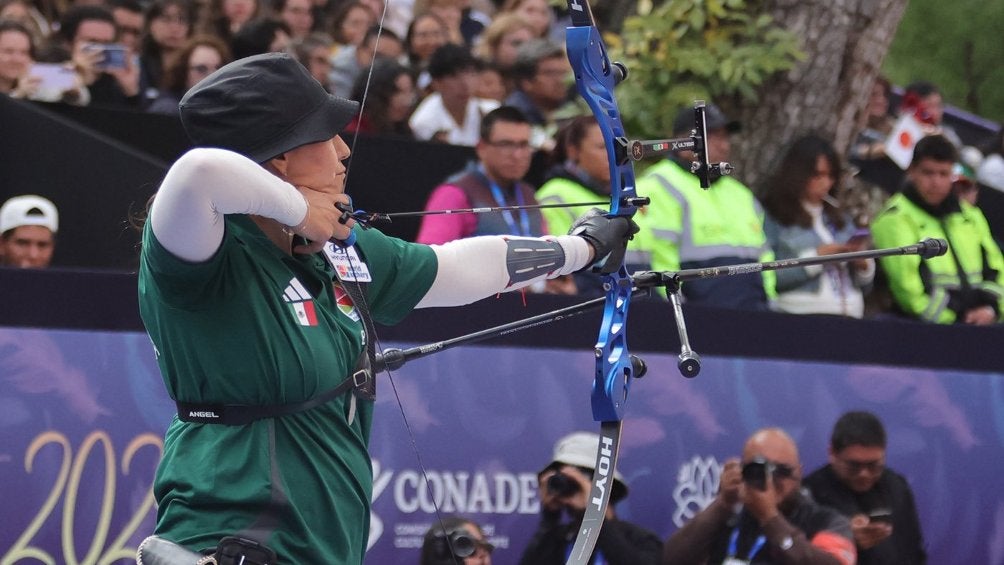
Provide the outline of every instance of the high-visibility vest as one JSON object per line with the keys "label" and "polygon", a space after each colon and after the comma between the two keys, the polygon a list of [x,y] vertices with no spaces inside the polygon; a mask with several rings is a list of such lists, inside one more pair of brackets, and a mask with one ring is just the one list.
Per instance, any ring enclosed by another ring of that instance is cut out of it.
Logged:
{"label": "high-visibility vest", "polygon": [[944,255],[925,260],[916,255],[901,255],[881,258],[880,263],[886,275],[890,289],[898,305],[906,313],[929,322],[952,323],[956,321],[957,313],[948,307],[952,292],[961,289],[962,282],[956,262],[957,258],[971,287],[985,292],[997,298],[998,312],[1004,312],[1004,260],[1000,249],[992,237],[987,220],[979,209],[963,201],[959,201],[960,208],[939,218],[926,211],[901,192],[893,195],[873,222],[871,228],[873,241],[877,248],[900,247],[915,244],[927,237],[946,239],[951,249]]}
{"label": "high-visibility vest", "polygon": [[[571,179],[563,177],[554,177],[544,183],[536,192],[536,201],[541,204],[561,204],[609,201],[609,195],[598,194],[582,184]],[[581,206],[541,209],[549,231],[553,235],[566,235],[576,219],[594,207],[600,208],[606,211],[609,205]],[[639,232],[629,243],[624,263],[640,269],[650,269],[651,256],[645,232]],[[635,214],[635,220],[639,220],[639,214]]]}
{"label": "high-visibility vest", "polygon": [[[700,188],[699,178],[670,159],[666,159],[650,168],[638,182],[637,191],[639,195],[651,197],[651,203],[643,217],[644,226],[651,232],[652,261],[654,270],[675,270],[722,264],[723,257],[738,263],[774,260],[774,256],[763,230],[764,212],[750,189],[731,177],[721,177],[708,189]],[[775,274],[771,271],[763,271],[764,290],[769,298],[775,296]]]}

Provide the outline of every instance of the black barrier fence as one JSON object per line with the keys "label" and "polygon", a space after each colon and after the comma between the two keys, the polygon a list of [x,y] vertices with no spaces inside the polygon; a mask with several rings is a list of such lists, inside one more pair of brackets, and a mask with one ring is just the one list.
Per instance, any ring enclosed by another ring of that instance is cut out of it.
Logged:
{"label": "black barrier fence", "polygon": [[[139,232],[131,225],[142,216],[169,164],[190,147],[179,121],[173,117],[107,109],[35,104],[0,96],[0,156],[0,202],[17,194],[36,193],[51,199],[60,211],[60,229],[54,266],[134,270],[138,256]],[[475,157],[471,148],[360,135],[350,162],[347,190],[357,208],[381,212],[422,210],[431,189]],[[420,220],[410,217],[379,226],[386,234],[413,240]]]}
{"label": "black barrier fence", "polygon": [[[860,320],[837,317],[729,310],[688,304],[684,308],[692,348],[703,355],[953,369],[996,374],[1004,370],[1004,326],[983,327],[935,325],[904,319]],[[56,269],[30,270],[0,268],[0,297],[5,297],[0,313],[0,327],[41,327],[86,330],[143,331],[137,304],[137,280],[134,274]],[[399,325],[379,328],[378,335],[382,342],[430,343],[576,304],[580,299],[565,296],[527,295],[525,307],[519,293],[508,293],[461,308],[416,310]],[[679,352],[680,345],[671,306],[664,300],[637,298],[632,304],[629,320],[632,351]],[[594,345],[601,312],[597,308],[572,321],[558,321],[491,340],[492,344],[589,350]]]}
{"label": "black barrier fence", "polygon": [[[139,233],[132,224],[141,218],[169,164],[191,146],[177,117],[110,109],[29,103],[0,96],[0,202],[16,194],[37,193],[52,199],[60,211],[60,231],[53,265],[77,268],[135,270]],[[391,138],[359,136],[349,166],[347,192],[353,196],[356,208],[374,212],[421,211],[431,190],[447,176],[459,170],[475,156],[471,148]],[[998,241],[1004,241],[1004,193],[988,189],[981,192],[979,204],[987,215]],[[379,227],[387,234],[411,241],[417,233],[420,218],[403,218]],[[533,183],[540,180],[544,166],[542,155],[538,154],[528,177]]]}

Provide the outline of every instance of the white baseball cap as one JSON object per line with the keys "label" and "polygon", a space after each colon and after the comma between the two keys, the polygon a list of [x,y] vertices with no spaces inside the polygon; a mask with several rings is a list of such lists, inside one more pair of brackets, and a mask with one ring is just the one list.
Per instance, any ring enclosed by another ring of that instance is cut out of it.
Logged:
{"label": "white baseball cap", "polygon": [[[588,469],[594,469],[600,438],[598,434],[587,432],[575,432],[562,438],[555,444],[552,462],[538,473],[538,477],[551,469],[566,465]],[[615,502],[625,497],[628,489],[623,477],[618,470],[614,468],[614,488],[612,494],[612,498]]]}
{"label": "white baseball cap", "polygon": [[21,226],[44,226],[54,233],[58,232],[58,212],[54,204],[47,199],[36,195],[22,195],[10,199],[0,207],[0,234]]}

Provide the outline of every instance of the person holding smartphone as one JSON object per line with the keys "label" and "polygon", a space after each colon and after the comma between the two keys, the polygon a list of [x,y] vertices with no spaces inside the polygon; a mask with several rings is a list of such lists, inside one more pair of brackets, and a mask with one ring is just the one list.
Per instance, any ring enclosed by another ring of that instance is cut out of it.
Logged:
{"label": "person holding smartphone", "polygon": [[905,565],[926,563],[926,553],[917,510],[911,488],[905,478],[885,466],[887,437],[884,427],[878,417],[871,413],[862,411],[852,411],[841,416],[834,425],[829,446],[829,463],[808,476],[804,482],[818,502],[834,508],[850,518],[851,527],[858,550],[859,564]]}
{"label": "person holding smartphone", "polygon": [[116,42],[118,33],[113,15],[106,7],[93,5],[78,5],[70,8],[63,16],[59,30],[59,35],[64,47],[70,54],[74,66],[82,78],[89,92],[91,105],[118,108],[134,108],[140,106],[139,68],[127,49]]}
{"label": "person holding smartphone", "polygon": [[[834,194],[843,168],[835,149],[829,141],[814,135],[808,135],[793,141],[784,154],[778,166],[761,188],[760,195],[766,214],[764,228],[768,241],[778,260],[821,256],[867,249],[870,245],[870,232],[865,228],[855,225],[848,213],[840,208]],[[800,314],[828,314],[862,318],[865,308],[864,293],[869,289],[875,274],[875,260],[861,259],[850,262],[807,266],[777,271],[777,297],[773,305],[778,311]]]}
{"label": "person holding smartphone", "polygon": [[766,428],[757,431],[746,441],[741,459],[730,459],[723,465],[717,496],[712,503],[671,536],[664,545],[663,563],[667,565],[710,564],[812,564],[855,565],[856,553],[848,520],[835,510],[819,505],[803,493],[801,487],[801,466],[796,445],[786,432],[778,428]]}

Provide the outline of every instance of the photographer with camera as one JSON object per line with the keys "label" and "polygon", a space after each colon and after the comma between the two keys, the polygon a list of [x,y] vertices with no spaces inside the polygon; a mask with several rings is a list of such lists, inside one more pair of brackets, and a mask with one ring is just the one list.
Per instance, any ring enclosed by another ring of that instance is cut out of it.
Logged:
{"label": "photographer with camera", "polygon": [[886,447],[886,432],[879,418],[872,413],[861,411],[854,411],[843,414],[837,421],[832,431],[829,449],[829,464],[806,476],[805,485],[819,503],[834,508],[849,518],[859,557],[858,562],[863,565],[879,564],[884,565],[910,564],[921,565],[927,562],[923,538],[913,494],[908,482],[903,476],[885,467]]}
{"label": "photographer with camera", "polygon": [[491,555],[495,547],[487,542],[480,525],[470,520],[456,516],[447,516],[440,522],[433,525],[425,534],[421,551],[420,565],[492,565]]}
{"label": "photographer with camera", "polygon": [[[591,484],[599,438],[596,433],[576,432],[562,438],[555,445],[553,460],[538,473],[541,503],[541,523],[524,551],[520,561],[521,565],[539,565],[564,564],[570,553],[584,513]],[[621,474],[615,469],[611,498],[590,564],[595,565],[641,565],[658,563],[662,545],[657,535],[629,522],[617,519],[613,506],[627,496],[628,490]],[[565,515],[570,521],[563,522]]]}
{"label": "photographer with camera", "polygon": [[770,564],[855,565],[856,553],[848,520],[832,509],[818,505],[801,490],[801,467],[796,445],[787,433],[778,428],[766,428],[756,432],[746,441],[741,460],[733,459],[726,461],[721,473],[718,495],[712,503],[668,539],[664,548],[663,563],[675,565],[698,564]]}

